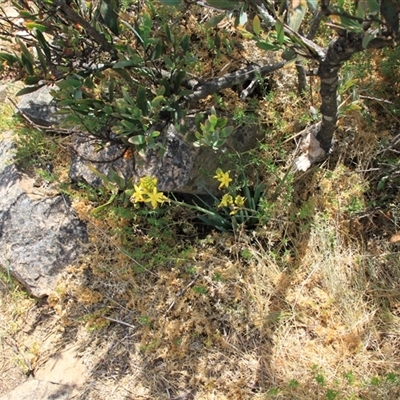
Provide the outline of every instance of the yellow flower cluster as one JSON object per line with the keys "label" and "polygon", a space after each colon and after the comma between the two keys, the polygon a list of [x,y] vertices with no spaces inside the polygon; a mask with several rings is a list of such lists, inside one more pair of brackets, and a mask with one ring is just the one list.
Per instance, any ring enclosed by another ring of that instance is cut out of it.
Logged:
{"label": "yellow flower cluster", "polygon": [[169,200],[163,193],[158,191],[157,186],[157,178],[153,177],[146,176],[141,178],[138,184],[134,185],[134,191],[130,199],[134,203],[141,203],[139,202],[149,203],[153,209],[157,209],[158,205],[169,201]]}
{"label": "yellow flower cluster", "polygon": [[229,194],[225,194],[222,198],[220,203],[217,207],[229,207],[233,208],[229,215],[233,215],[237,213],[240,209],[244,207],[245,199],[243,196],[237,195],[234,199],[233,196]]}
{"label": "yellow flower cluster", "polygon": [[[240,209],[244,207],[245,203],[245,197],[238,195],[234,197],[230,194],[225,194],[222,198],[218,206],[219,207],[232,207],[231,215],[236,214]],[[229,175],[229,172],[224,172],[219,168],[218,168],[214,177],[216,179],[220,182],[219,190],[220,189],[225,186],[227,189],[232,179]]]}

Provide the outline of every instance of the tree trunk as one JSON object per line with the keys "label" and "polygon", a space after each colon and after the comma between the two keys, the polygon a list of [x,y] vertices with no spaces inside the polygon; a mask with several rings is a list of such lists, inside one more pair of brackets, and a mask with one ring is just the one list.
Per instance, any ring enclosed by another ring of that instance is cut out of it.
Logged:
{"label": "tree trunk", "polygon": [[[321,126],[316,137],[324,150],[328,154],[332,146],[333,136],[336,129],[338,114],[337,92],[340,68],[355,54],[365,50],[362,45],[363,35],[354,33],[346,33],[348,35],[340,36],[330,44],[327,50],[326,57],[319,63],[318,75],[321,80],[321,87],[320,92],[322,104],[320,109],[322,116]],[[381,48],[392,44],[389,40],[377,38],[370,42],[368,48]]]}
{"label": "tree trunk", "polygon": [[360,35],[348,34],[347,37],[341,36],[330,44],[325,59],[319,64],[318,75],[321,80],[321,87],[320,91],[322,103],[320,109],[322,116],[321,126],[316,138],[320,143],[322,147],[328,154],[332,146],[333,137],[336,127],[338,116],[338,110],[337,93],[340,67],[356,53],[363,50],[362,45],[362,39]]}

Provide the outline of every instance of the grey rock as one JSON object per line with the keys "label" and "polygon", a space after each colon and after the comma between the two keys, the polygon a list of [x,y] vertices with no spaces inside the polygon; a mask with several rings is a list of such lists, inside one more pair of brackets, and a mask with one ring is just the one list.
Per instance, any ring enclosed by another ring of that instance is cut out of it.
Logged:
{"label": "grey rock", "polygon": [[82,244],[88,240],[86,225],[74,215],[68,204],[68,199],[62,196],[54,190],[46,188],[36,188],[34,179],[20,172],[13,163],[13,145],[12,132],[7,135],[3,134],[0,144],[0,265],[9,270],[12,275],[18,279],[31,294],[37,297],[42,297],[51,293],[55,288],[60,275],[66,267],[74,262],[83,250]]}
{"label": "grey rock", "polygon": [[132,157],[126,157],[126,146],[118,144],[109,143],[105,145],[96,137],[86,134],[74,134],[71,143],[71,162],[69,174],[71,181],[75,182],[84,181],[94,187],[99,187],[103,185],[102,179],[92,171],[90,167],[92,167],[96,170],[107,176],[111,168],[112,169],[127,180],[132,178],[134,173],[134,163]]}
{"label": "grey rock", "polygon": [[[219,183],[213,177],[217,168],[220,167],[222,153],[214,151],[206,147],[196,147],[184,140],[173,125],[169,125],[166,136],[166,151],[161,158],[156,151],[152,150],[147,151],[145,157],[137,161],[137,165],[135,171],[135,181],[141,177],[148,175],[157,177],[159,190],[191,194],[207,194],[210,192],[217,193]],[[229,151],[236,151],[240,153],[247,151],[255,147],[257,142],[258,130],[254,127],[247,127],[243,126],[236,129],[229,138],[227,142]],[[226,164],[223,168],[228,170],[234,166]],[[194,129],[194,123],[192,123],[188,129]]]}
{"label": "grey rock", "polygon": [[[193,171],[196,166],[196,161],[202,149],[197,148],[183,140],[177,132],[174,126],[170,125],[167,130],[165,141],[165,151],[164,155],[160,157],[156,150],[148,150],[143,158],[138,157],[134,178],[137,182],[142,176],[150,176],[157,177],[158,181],[158,189],[162,191],[172,191],[176,192],[180,190],[185,191],[185,187],[191,179],[196,181],[195,177],[191,176]],[[201,186],[201,182],[197,182],[199,187],[193,187],[190,191],[199,192]]]}
{"label": "grey rock", "polygon": [[47,381],[43,381],[35,379],[31,379],[23,383],[7,394],[0,396],[0,400],[68,400],[73,398],[75,390],[74,386],[55,383]]}
{"label": "grey rock", "polygon": [[75,345],[61,350],[48,359],[39,369],[35,370],[35,378],[27,380],[11,391],[4,395],[0,396],[0,400],[66,400],[79,398],[84,390],[84,386],[87,382],[89,375],[88,370],[79,356],[79,346]]}
{"label": "grey rock", "polygon": [[46,85],[35,91],[21,96],[17,108],[23,113],[32,121],[37,124],[45,126],[59,125],[62,119],[62,116],[56,114],[57,110],[56,102],[50,92],[53,90],[57,90],[57,86],[48,86]]}
{"label": "grey rock", "polygon": [[[91,136],[81,135],[75,135],[72,141],[72,151],[70,173],[71,180],[76,182],[82,180],[95,187],[102,186],[102,180],[88,166],[92,166],[106,176],[111,168],[126,180],[131,179],[136,183],[142,176],[153,176],[158,178],[158,190],[194,194],[205,194],[209,191],[217,193],[219,184],[213,177],[215,171],[220,165],[220,158],[221,154],[204,147],[195,147],[183,139],[182,135],[178,133],[174,126],[170,124],[165,135],[165,152],[161,157],[156,150],[149,149],[142,158],[137,154],[134,161],[129,157],[124,156],[126,148],[122,145],[109,144],[99,150],[101,144],[99,140]],[[258,129],[243,126],[234,131],[228,141],[229,148],[240,153],[255,147],[257,140]],[[231,168],[226,164],[226,169]]]}

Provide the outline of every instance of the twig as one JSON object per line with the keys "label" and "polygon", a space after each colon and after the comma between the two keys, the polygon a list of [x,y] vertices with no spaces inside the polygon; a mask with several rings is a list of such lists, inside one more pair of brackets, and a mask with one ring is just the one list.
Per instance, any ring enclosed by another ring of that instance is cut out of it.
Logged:
{"label": "twig", "polygon": [[30,361],[25,355],[23,351],[21,350],[20,349],[16,340],[10,337],[8,338],[4,338],[5,343],[7,343],[9,347],[13,350],[15,354],[20,355],[23,359],[25,364],[28,369],[27,373],[25,374],[29,377],[30,376],[34,376],[34,369],[31,362]]}
{"label": "twig", "polygon": [[87,217],[86,216],[86,221],[90,223],[94,228],[98,230],[106,236],[108,241],[115,246],[118,250],[132,261],[138,266],[143,269],[143,270],[148,272],[156,277],[158,277],[158,275],[152,271],[141,264],[127,253],[127,251],[122,248],[112,239],[110,237],[103,229],[99,227],[95,224]]}
{"label": "twig", "polygon": [[394,137],[391,143],[390,143],[383,149],[378,152],[377,152],[375,156],[376,156],[385,152],[389,150],[392,150],[392,147],[397,145],[399,143],[400,139],[400,134]]}
{"label": "twig", "polygon": [[361,96],[358,96],[362,99],[364,99],[371,100],[388,104],[392,105],[396,105],[394,103],[388,100],[374,97],[370,96],[359,95]]}
{"label": "twig", "polygon": [[246,88],[247,89],[243,89],[240,95],[240,98],[243,100],[247,98],[254,90],[258,81],[258,77],[254,77]]}
{"label": "twig", "polygon": [[186,286],[176,294],[176,297],[171,303],[167,309],[164,315],[164,318],[165,320],[168,314],[171,310],[175,304],[177,299],[183,295],[187,290],[189,288],[195,283],[199,276],[200,275],[196,275],[194,279]]}
{"label": "twig", "polygon": [[136,327],[130,324],[123,321],[108,317],[103,316],[102,318],[103,318],[110,321],[121,324],[122,325],[135,329],[136,329]]}
{"label": "twig", "polygon": [[[319,122],[316,123],[311,125],[310,125],[305,128],[301,131],[293,135],[287,139],[282,142],[282,144],[289,142],[294,139],[301,135],[306,136],[310,129],[315,128],[315,126],[319,124]],[[318,128],[319,130],[319,127]]]}

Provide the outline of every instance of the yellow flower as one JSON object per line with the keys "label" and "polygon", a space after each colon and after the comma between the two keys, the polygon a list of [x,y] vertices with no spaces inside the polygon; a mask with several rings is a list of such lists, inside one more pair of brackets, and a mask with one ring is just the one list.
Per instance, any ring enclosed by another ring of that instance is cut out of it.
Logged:
{"label": "yellow flower", "polygon": [[219,167],[216,171],[216,176],[215,174],[214,178],[217,179],[220,183],[219,189],[223,188],[224,186],[228,188],[230,183],[232,180],[233,179],[229,177],[229,172],[223,172]]}
{"label": "yellow flower", "polygon": [[152,192],[148,192],[145,194],[147,198],[144,201],[147,203],[151,203],[152,208],[155,209],[158,207],[158,203],[162,204],[165,201],[169,201],[169,200],[162,192],[158,192],[157,188],[155,187],[154,187]]}
{"label": "yellow flower", "polygon": [[218,180],[220,179],[223,174],[223,172],[219,167],[216,171],[216,175],[213,177],[216,178]]}
{"label": "yellow flower", "polygon": [[145,192],[141,186],[142,185],[134,185],[134,192],[131,197],[131,201],[138,203],[139,202],[144,202],[145,200],[143,196],[144,196]]}
{"label": "yellow flower", "polygon": [[139,184],[145,192],[151,193],[156,186],[157,184],[157,179],[156,177],[147,176],[140,178]]}
{"label": "yellow flower", "polygon": [[232,204],[233,204],[233,197],[229,194],[225,194],[222,198],[220,204],[219,203],[218,207],[227,207]]}
{"label": "yellow flower", "polygon": [[238,195],[235,197],[235,201],[234,201],[236,206],[240,208],[243,207],[244,207],[245,202],[245,198],[242,196]]}

